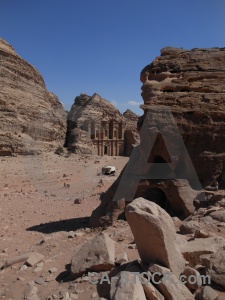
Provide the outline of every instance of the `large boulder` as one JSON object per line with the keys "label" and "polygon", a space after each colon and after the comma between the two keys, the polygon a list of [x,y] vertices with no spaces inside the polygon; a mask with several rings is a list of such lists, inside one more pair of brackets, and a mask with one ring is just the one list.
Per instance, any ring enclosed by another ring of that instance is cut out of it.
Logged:
{"label": "large boulder", "polygon": [[184,270],[185,262],[178,247],[175,242],[176,238],[176,233],[173,221],[172,219],[161,207],[154,203],[142,198],[137,198],[127,206],[125,212],[127,220],[131,228],[137,247],[140,256],[144,264],[157,263],[171,269],[173,273],[177,276]]}
{"label": "large boulder", "polygon": [[72,276],[76,277],[77,276],[89,270],[96,271],[105,271],[110,270],[114,267],[115,259],[115,245],[113,240],[105,233],[99,233],[95,238],[91,240],[81,247],[79,251],[74,255],[71,261],[71,268]]}
{"label": "large boulder", "polygon": [[57,96],[47,90],[45,83],[40,73],[34,67],[19,56],[15,51],[12,46],[2,39],[0,39],[0,61],[1,61],[0,76],[0,155],[25,154],[37,154],[46,151],[54,150],[64,145],[66,133],[66,113]]}
{"label": "large boulder", "polygon": [[181,278],[179,276],[179,279],[172,273],[170,269],[163,267],[159,265],[154,264],[149,267],[149,271],[151,272],[151,277],[152,281],[156,287],[165,298],[165,299],[170,300],[177,300],[184,299],[189,300],[194,299],[194,297],[185,285],[185,284],[181,282]]}

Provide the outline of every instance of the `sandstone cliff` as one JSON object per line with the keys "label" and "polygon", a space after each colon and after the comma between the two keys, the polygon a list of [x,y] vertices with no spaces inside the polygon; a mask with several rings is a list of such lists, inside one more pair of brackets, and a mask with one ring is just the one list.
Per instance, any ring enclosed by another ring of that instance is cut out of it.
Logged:
{"label": "sandstone cliff", "polygon": [[87,121],[91,122],[102,121],[106,121],[114,119],[125,124],[125,149],[124,154],[129,156],[132,150],[132,144],[138,143],[138,133],[136,129],[137,125],[138,116],[131,112],[132,111],[127,112],[123,115],[108,101],[96,93],[91,96],[84,94],[76,97],[69,113],[68,112],[68,117],[67,140],[66,145],[70,151],[77,153],[96,154],[93,146],[90,134],[87,131],[85,125]]}
{"label": "sandstone cliff", "polygon": [[215,180],[219,181],[222,186],[223,184],[222,175],[225,169],[225,148],[224,150],[225,139],[225,48],[196,49],[188,50],[167,47],[161,50],[161,56],[156,58],[152,63],[144,68],[141,73],[142,89],[142,95],[144,102],[143,108],[145,116],[149,108],[154,107],[152,105],[169,106],[176,120],[178,127],[200,180],[203,186],[210,184]]}
{"label": "sandstone cliff", "polygon": [[[145,114],[139,119],[138,126],[140,133],[140,145],[135,148],[135,156],[129,170],[132,174],[132,168],[138,168],[143,161],[143,154],[145,154],[146,140],[154,145],[146,160],[150,163],[170,163],[170,157],[164,146],[162,136],[168,137],[171,152],[177,153],[176,162],[172,168],[168,165],[168,174],[172,173],[178,180],[143,180],[138,187],[134,198],[140,196],[158,203],[172,215],[177,215],[184,217],[192,213],[197,202],[202,187],[216,189],[218,184],[222,190],[225,186],[225,56],[225,48],[197,49],[187,50],[168,47],[161,50],[161,55],[143,69],[140,77],[142,84],[142,97],[145,103],[141,106]],[[112,201],[117,191],[122,174],[117,181],[110,187],[100,205],[92,214],[91,222],[93,226],[105,224],[109,224],[122,213],[127,202],[134,200],[121,195],[121,202]],[[169,120],[168,107],[176,122],[180,134],[192,161],[186,159],[185,151],[180,151],[177,143],[173,142],[177,135]],[[197,174],[196,178],[190,171],[192,163]],[[123,189],[132,188],[132,184],[127,182]],[[156,132],[160,133],[154,142]],[[197,185],[199,181],[195,179],[199,178],[201,184]],[[147,172],[152,169],[149,165]],[[158,127],[159,122],[162,126]]]}
{"label": "sandstone cliff", "polygon": [[35,68],[20,57],[8,43],[0,38],[0,155],[9,155],[14,153],[19,154],[32,154],[39,153],[43,151],[55,150],[59,145],[63,146],[65,138],[66,128],[66,114],[61,103],[55,95],[47,91],[43,78]]}

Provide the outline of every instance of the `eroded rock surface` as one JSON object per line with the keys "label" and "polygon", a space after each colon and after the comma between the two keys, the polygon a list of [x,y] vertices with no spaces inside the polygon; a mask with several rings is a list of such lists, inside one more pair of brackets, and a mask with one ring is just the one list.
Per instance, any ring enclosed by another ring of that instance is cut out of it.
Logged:
{"label": "eroded rock surface", "polygon": [[224,185],[224,181],[223,177],[225,154],[223,146],[225,139],[224,129],[225,111],[225,48],[197,49],[187,50],[167,47],[161,50],[161,56],[157,57],[152,63],[144,68],[141,73],[142,89],[142,95],[144,102],[143,108],[146,115],[148,108],[158,105],[170,107],[178,125],[181,134],[199,178],[203,185],[212,184],[213,180],[218,180],[220,185]]}
{"label": "eroded rock surface", "polygon": [[11,45],[2,39],[0,39],[0,129],[0,155],[25,154],[35,154],[44,151],[54,150],[59,146],[63,146],[65,140],[66,128],[66,114],[57,96],[47,90],[43,79],[41,75],[32,65],[28,63],[17,54]]}

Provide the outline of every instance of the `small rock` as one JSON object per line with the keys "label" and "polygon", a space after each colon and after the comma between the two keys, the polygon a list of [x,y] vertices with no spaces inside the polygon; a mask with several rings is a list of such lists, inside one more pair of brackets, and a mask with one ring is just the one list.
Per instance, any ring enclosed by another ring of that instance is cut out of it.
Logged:
{"label": "small rock", "polygon": [[76,289],[75,293],[78,294],[82,294],[80,293],[84,292],[84,290]]}
{"label": "small rock", "polygon": [[84,200],[80,198],[76,198],[74,201],[74,204],[81,204],[83,201]]}
{"label": "small rock", "polygon": [[38,277],[38,278],[34,280],[35,283],[41,285],[42,285],[46,282],[45,281],[42,277]]}
{"label": "small rock", "polygon": [[210,215],[213,219],[218,221],[221,222],[225,222],[225,212],[224,208],[221,212],[221,210],[212,212],[211,214],[210,212]]}
{"label": "small rock", "polygon": [[45,282],[50,282],[55,280],[56,279],[52,276],[49,276],[45,278]]}
{"label": "small rock", "polygon": [[68,235],[68,238],[74,238],[76,236],[75,232],[71,231],[70,231]]}
{"label": "small rock", "polygon": [[60,299],[65,300],[70,300],[70,297],[68,292],[64,292],[63,295],[64,296]]}
{"label": "small rock", "polygon": [[33,273],[36,273],[42,271],[42,267],[36,267],[33,271]]}
{"label": "small rock", "polygon": [[30,299],[28,300],[32,299],[30,298],[36,295],[38,290],[36,286],[30,286],[25,292],[24,298],[26,299]]}
{"label": "small rock", "polygon": [[73,293],[74,294],[70,294],[70,299],[78,299],[78,295]]}
{"label": "small rock", "polygon": [[88,282],[89,281],[89,277],[87,276],[83,276],[85,277],[82,277],[81,281],[84,282]]}
{"label": "small rock", "polygon": [[128,245],[128,248],[131,249],[136,249],[136,247],[137,249],[136,244],[132,244]]}
{"label": "small rock", "polygon": [[204,214],[204,216],[206,216],[210,214],[219,210],[221,210],[221,208],[219,207],[212,207],[208,209],[207,209]]}
{"label": "small rock", "polygon": [[22,281],[26,280],[22,277],[18,277],[17,280]]}
{"label": "small rock", "polygon": [[38,263],[42,261],[43,261],[44,257],[44,256],[38,253],[34,252],[33,252],[29,258],[27,259],[26,264],[29,266],[34,266]]}
{"label": "small rock", "polygon": [[41,245],[47,242],[47,240],[51,239],[51,237],[44,237],[40,242],[39,241],[37,245]]}
{"label": "small rock", "polygon": [[38,294],[36,294],[32,296],[26,299],[30,300],[40,300],[40,298],[36,295]]}
{"label": "small rock", "polygon": [[77,283],[72,282],[69,287],[69,290],[74,291],[75,291],[77,287]]}
{"label": "small rock", "polygon": [[84,235],[84,233],[80,232],[79,232],[75,233],[76,238],[77,237],[80,237]]}
{"label": "small rock", "polygon": [[39,263],[35,266],[39,267],[43,267],[44,263],[42,262]]}
{"label": "small rock", "polygon": [[126,252],[124,252],[118,256],[115,262],[117,264],[122,264],[128,262],[128,257]]}
{"label": "small rock", "polygon": [[22,271],[26,270],[28,267],[26,265],[22,265],[24,266],[21,266],[19,270]]}
{"label": "small rock", "polygon": [[198,222],[196,221],[190,221],[186,222],[183,222],[180,226],[180,233],[183,234],[190,234],[195,233],[196,230],[200,228],[200,226]]}
{"label": "small rock", "polygon": [[50,274],[51,273],[55,273],[57,270],[57,268],[52,268],[48,270]]}
{"label": "small rock", "polygon": [[192,290],[197,290],[200,286],[201,288],[202,282],[201,277],[199,272],[192,268],[188,267],[187,266],[183,272],[184,277],[185,275],[185,280],[187,283],[186,282],[187,287],[191,289]]}
{"label": "small rock", "polygon": [[210,237],[210,234],[206,231],[202,229],[198,230],[196,230],[194,236],[194,238],[206,238]]}

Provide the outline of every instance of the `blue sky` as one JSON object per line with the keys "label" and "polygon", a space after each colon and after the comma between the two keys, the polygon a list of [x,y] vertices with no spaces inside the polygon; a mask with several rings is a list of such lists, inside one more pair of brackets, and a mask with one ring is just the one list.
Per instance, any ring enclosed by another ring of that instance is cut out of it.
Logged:
{"label": "blue sky", "polygon": [[160,49],[166,46],[182,47],[188,49],[199,47],[225,47],[225,0],[219,0],[175,0],[171,1],[165,0],[157,1],[143,0],[39,0],[0,0],[0,36],[12,45],[20,56],[36,67],[43,76],[48,89],[56,94],[66,109],[70,109],[75,97],[82,92],[91,95],[96,92],[116,105],[122,113],[128,108],[142,115],[138,105],[142,103],[139,77],[140,71],[156,57],[160,54]]}

